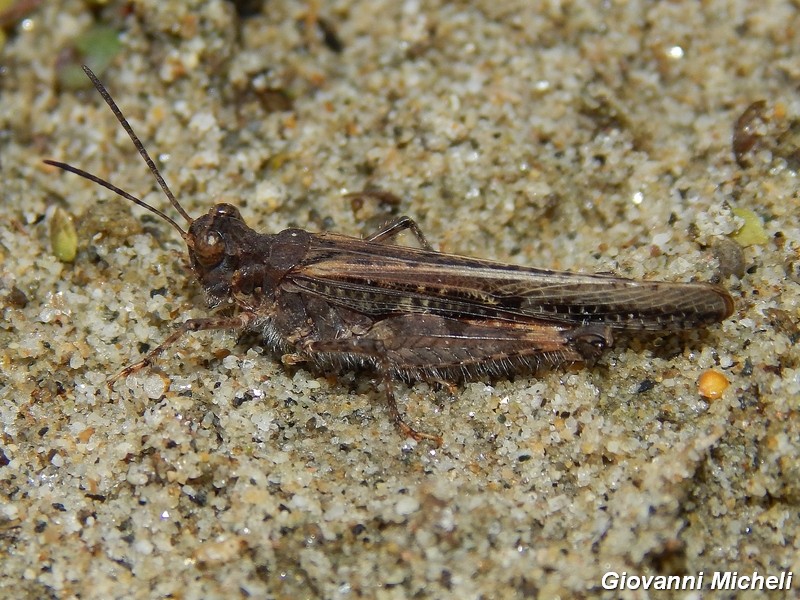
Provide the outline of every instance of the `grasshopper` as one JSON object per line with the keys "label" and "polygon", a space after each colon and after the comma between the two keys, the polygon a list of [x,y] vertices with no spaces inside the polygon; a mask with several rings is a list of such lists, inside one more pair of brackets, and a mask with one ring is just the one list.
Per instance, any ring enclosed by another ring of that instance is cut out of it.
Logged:
{"label": "grasshopper", "polygon": [[[190,265],[212,308],[223,309],[219,315],[185,320],[159,345],[109,380],[109,385],[146,367],[188,332],[227,329],[258,332],[287,364],[311,362],[323,369],[372,368],[383,383],[390,417],[403,435],[442,443],[440,436],[416,431],[404,421],[396,404],[393,384],[397,380],[451,381],[484,376],[500,376],[564,363],[593,362],[613,344],[615,332],[674,331],[706,326],[724,320],[734,312],[733,298],[723,287],[705,283],[677,283],[633,280],[604,274],[583,274],[524,267],[437,252],[431,247],[417,224],[409,217],[399,217],[365,239],[327,232],[313,233],[295,227],[275,233],[259,233],[247,225],[234,205],[222,202],[195,219],[178,202],[143,145],[105,87],[87,66],[83,69],[127,133],[172,206],[188,224],[186,229],[161,211],[99,177],[65,163],[51,160],[44,162],[94,182],[159,216],[177,231],[187,245]],[[410,231],[419,242],[420,248],[395,243],[402,231]]]}

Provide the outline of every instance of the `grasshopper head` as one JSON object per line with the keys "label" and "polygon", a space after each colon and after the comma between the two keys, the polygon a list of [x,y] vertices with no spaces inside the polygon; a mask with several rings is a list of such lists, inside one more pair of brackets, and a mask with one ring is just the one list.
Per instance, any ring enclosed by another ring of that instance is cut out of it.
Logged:
{"label": "grasshopper head", "polygon": [[190,226],[187,235],[187,241],[192,267],[196,270],[204,271],[215,268],[226,258],[226,234],[244,222],[237,208],[229,204],[222,203],[216,205],[205,215],[193,221]]}
{"label": "grasshopper head", "polygon": [[233,280],[242,262],[248,240],[257,234],[247,226],[237,208],[227,203],[221,203],[215,205],[204,215],[192,221],[184,238],[187,244],[191,266],[203,287],[214,302],[218,302],[230,296],[234,289]]}

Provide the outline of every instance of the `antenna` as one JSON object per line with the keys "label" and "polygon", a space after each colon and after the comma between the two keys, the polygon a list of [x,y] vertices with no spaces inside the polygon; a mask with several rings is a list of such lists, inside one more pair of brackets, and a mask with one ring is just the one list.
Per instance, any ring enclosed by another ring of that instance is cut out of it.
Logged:
{"label": "antenna", "polygon": [[[172,205],[190,225],[194,221],[178,202],[163,178],[151,157],[108,91],[88,66],[84,65],[82,67],[87,76],[100,94],[126,132],[158,183]],[[182,237],[186,240],[187,234],[175,221],[160,211],[127,192],[105,180],[86,171],[62,162],[44,159],[44,163],[75,174],[104,187],[126,199],[156,214],[169,223],[180,232]]]}
{"label": "antenna", "polygon": [[95,87],[112,111],[119,122],[125,130],[167,197],[175,208],[189,224],[193,221],[177,201],[158,170],[154,162],[109,93],[97,77],[88,66],[83,65],[82,68]]}
{"label": "antenna", "polygon": [[70,165],[62,162],[45,159],[44,163],[78,175],[88,180],[100,185],[159,216],[170,224],[180,232],[181,236],[185,238],[188,234],[171,218],[162,212],[122,189],[103,179],[88,172]]}

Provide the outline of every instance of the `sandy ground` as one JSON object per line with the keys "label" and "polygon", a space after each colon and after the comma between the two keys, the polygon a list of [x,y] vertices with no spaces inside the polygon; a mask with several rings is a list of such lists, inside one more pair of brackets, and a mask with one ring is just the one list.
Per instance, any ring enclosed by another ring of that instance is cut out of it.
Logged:
{"label": "sandy ground", "polygon": [[[267,2],[263,12],[246,17],[229,2],[47,2],[8,29],[0,66],[0,162],[2,166],[0,382],[0,596],[20,598],[275,598],[379,598],[647,597],[644,591],[605,591],[602,575],[704,575],[707,597],[732,597],[708,588],[714,571],[775,575],[800,569],[798,458],[800,269],[798,211],[800,22],[794,2],[490,2],[328,2]],[[174,216],[127,137],[93,88],[72,89],[60,80],[82,35],[99,23],[120,31],[121,49],[101,75],[189,213],[197,217],[220,199],[235,204],[258,231],[275,232],[289,226],[366,236],[394,214],[410,214],[438,249],[539,267],[615,273],[632,278],[720,282],[735,297],[736,313],[722,324],[680,335],[622,338],[596,365],[441,388],[422,384],[397,389],[410,423],[443,436],[441,449],[403,439],[393,428],[371,373],[327,373],[286,366],[255,337],[223,332],[190,335],[150,368],[106,390],[106,379],[165,338],[175,322],[210,314],[186,267],[182,240],[165,222],[90,183],[43,165],[42,158],[62,159],[96,173]],[[57,260],[49,232],[63,212],[75,220],[78,251],[73,263]],[[371,187],[392,191],[401,204],[353,203],[344,194]],[[697,378],[712,369],[731,384],[716,400],[701,396]],[[739,161],[731,150],[735,122],[759,99],[739,138]]]}

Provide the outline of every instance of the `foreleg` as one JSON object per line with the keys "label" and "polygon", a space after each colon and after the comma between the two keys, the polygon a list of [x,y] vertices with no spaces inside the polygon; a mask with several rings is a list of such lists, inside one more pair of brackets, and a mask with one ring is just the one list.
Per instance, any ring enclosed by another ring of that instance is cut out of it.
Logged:
{"label": "foreleg", "polygon": [[142,360],[123,369],[107,381],[107,385],[110,389],[117,380],[135,373],[152,364],[155,359],[187,333],[192,332],[211,330],[230,329],[239,330],[247,328],[254,317],[251,313],[242,313],[234,317],[213,317],[194,319],[190,319],[184,322],[158,346],[146,354]]}

